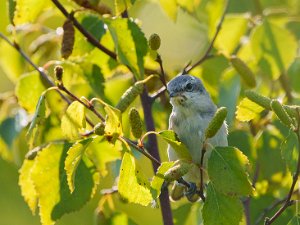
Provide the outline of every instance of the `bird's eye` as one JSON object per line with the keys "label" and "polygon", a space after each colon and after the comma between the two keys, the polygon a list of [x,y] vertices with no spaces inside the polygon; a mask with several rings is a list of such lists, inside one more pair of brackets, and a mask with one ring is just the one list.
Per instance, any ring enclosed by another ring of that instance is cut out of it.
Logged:
{"label": "bird's eye", "polygon": [[186,88],[187,91],[192,91],[193,87],[194,86],[190,83],[188,83],[185,88]]}

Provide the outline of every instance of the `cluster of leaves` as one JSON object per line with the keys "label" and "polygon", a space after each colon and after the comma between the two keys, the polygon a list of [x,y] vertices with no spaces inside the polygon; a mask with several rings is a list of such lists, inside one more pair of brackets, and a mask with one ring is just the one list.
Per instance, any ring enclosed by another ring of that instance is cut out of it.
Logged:
{"label": "cluster of leaves", "polygon": [[[162,162],[154,175],[147,158],[137,153],[136,149],[147,155],[143,145],[130,139],[140,138],[141,132],[130,132],[130,123],[141,130],[141,123],[127,115],[128,107],[134,105],[137,112],[141,112],[143,107],[137,96],[143,92],[155,93],[162,85],[161,81],[148,75],[155,73],[160,74],[155,52],[149,50],[146,37],[158,32],[162,41],[159,51],[169,78],[176,74],[188,62],[199,58],[209,44],[226,4],[222,0],[204,1],[159,1],[155,3],[144,1],[95,1],[87,0],[63,1],[62,8],[74,10],[65,18],[59,10],[60,1],[8,0],[10,32],[0,30],[16,43],[14,48],[1,40],[0,67],[14,92],[7,91],[0,96],[0,156],[21,166],[19,182],[23,197],[34,214],[38,205],[42,225],[52,224],[65,214],[78,210],[95,196],[100,199],[97,211],[98,224],[161,223],[159,210],[149,207],[140,209],[135,203],[145,206],[157,205],[166,172],[174,166],[174,162],[166,162],[166,144],[172,145],[182,160],[191,160],[187,150],[172,131],[151,132],[158,136]],[[214,100],[228,109],[229,145],[234,147],[216,147],[210,155],[206,172],[210,180],[205,189],[206,203],[199,202],[191,205],[183,200],[173,206],[174,222],[181,224],[261,224],[265,216],[272,216],[280,206],[272,203],[285,199],[294,180],[293,175],[297,170],[299,150],[296,131],[299,112],[290,104],[299,104],[299,78],[300,64],[298,52],[300,35],[299,28],[300,9],[298,1],[285,3],[267,0],[255,3],[232,1],[210,53],[214,57],[208,57],[201,66],[192,69],[190,73],[201,78]],[[165,131],[170,109],[162,93],[152,106],[156,129]],[[276,220],[277,224],[297,224],[298,219],[295,206],[286,209],[283,214]],[[279,101],[260,96],[258,101],[245,91],[250,88],[273,99],[279,99],[286,104],[281,110]],[[101,195],[98,190],[108,186],[113,187],[116,183],[121,199],[111,192]],[[22,49],[36,65],[42,66],[39,72],[24,61],[24,57],[16,49]],[[58,87],[53,87],[55,78],[54,69],[57,65],[64,67],[64,75],[57,80]],[[99,123],[102,130],[93,132],[94,125]],[[130,212],[126,204],[130,204],[135,210]],[[84,35],[78,26],[90,35]],[[192,45],[181,44],[180,39]],[[152,10],[159,14],[151,17]],[[194,34],[195,26],[200,31]],[[248,173],[253,181],[249,182]],[[196,37],[190,40],[186,36]],[[171,30],[164,30],[164,25]],[[278,117],[273,116],[272,109]],[[127,14],[135,19],[128,18]]]}

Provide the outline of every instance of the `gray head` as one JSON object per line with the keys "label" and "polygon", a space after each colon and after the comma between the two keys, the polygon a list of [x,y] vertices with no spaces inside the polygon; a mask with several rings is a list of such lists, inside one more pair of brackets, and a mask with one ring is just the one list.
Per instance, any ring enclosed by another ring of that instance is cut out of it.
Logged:
{"label": "gray head", "polygon": [[167,89],[170,95],[170,101],[174,110],[174,108],[178,108],[181,110],[191,110],[203,112],[209,112],[214,111],[216,107],[213,103],[208,92],[207,92],[200,79],[191,75],[185,74],[187,75],[179,75],[172,79],[167,85]]}

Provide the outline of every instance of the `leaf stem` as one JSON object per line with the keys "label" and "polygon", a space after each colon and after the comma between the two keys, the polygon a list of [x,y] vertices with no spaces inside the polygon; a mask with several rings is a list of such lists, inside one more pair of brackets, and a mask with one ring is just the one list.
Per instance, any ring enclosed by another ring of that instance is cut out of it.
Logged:
{"label": "leaf stem", "polygon": [[223,22],[225,18],[225,14],[226,15],[229,3],[229,0],[227,0],[225,4],[224,10],[222,15],[216,28],[216,31],[210,43],[210,44],[207,49],[203,56],[195,63],[192,65],[185,68],[183,72],[187,73],[189,72],[196,67],[202,63],[209,58],[213,57],[210,54],[211,51],[219,33],[222,27]]}
{"label": "leaf stem", "polygon": [[201,153],[200,168],[200,189],[198,193],[204,203],[206,199],[204,195],[204,186],[203,171],[204,157],[206,150],[205,146],[205,142],[204,142]]}

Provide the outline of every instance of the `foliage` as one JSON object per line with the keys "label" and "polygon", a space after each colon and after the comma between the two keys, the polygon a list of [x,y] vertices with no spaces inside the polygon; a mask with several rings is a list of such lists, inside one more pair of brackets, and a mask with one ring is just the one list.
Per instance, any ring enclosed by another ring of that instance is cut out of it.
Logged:
{"label": "foliage", "polygon": [[[267,0],[245,1],[232,0],[228,2],[221,0],[204,1],[178,0],[143,1],[125,0],[80,0],[68,1],[8,0],[0,2],[1,19],[0,24],[0,107],[0,168],[8,162],[12,164],[7,174],[18,168],[21,194],[33,214],[38,213],[41,224],[90,224],[78,214],[87,211],[95,213],[94,223],[99,224],[247,224],[299,224],[296,201],[299,196],[300,149],[300,86],[299,81],[300,1],[277,1]],[[203,153],[204,161],[199,165],[194,164],[187,148],[167,126],[171,107],[165,88],[165,82],[184,70],[200,78],[216,104],[222,106],[206,133],[203,142],[205,149],[207,139],[215,136],[227,114],[229,147],[213,146],[212,150]],[[166,189],[171,189],[170,183],[175,179],[184,186],[191,187],[180,177],[195,169],[200,174],[201,180],[199,194],[201,200],[192,204],[183,200],[170,204]],[[180,159],[174,163],[167,160],[167,145],[171,145]],[[15,212],[0,219],[11,224],[20,216]],[[57,65],[64,69],[57,74]],[[149,37],[155,38],[149,47]]]}

